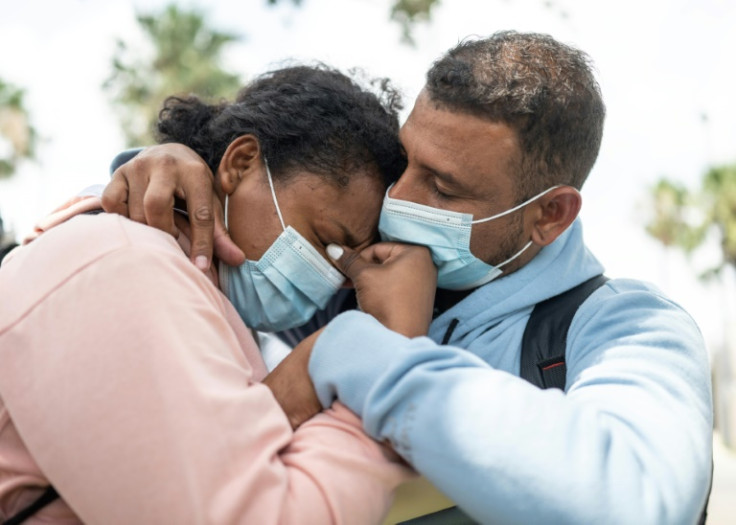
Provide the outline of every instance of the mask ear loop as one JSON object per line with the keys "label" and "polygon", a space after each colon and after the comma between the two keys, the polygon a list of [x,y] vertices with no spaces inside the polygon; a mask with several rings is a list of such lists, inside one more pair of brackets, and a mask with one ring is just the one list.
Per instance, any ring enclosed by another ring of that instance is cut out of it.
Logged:
{"label": "mask ear loop", "polygon": [[229,233],[229,195],[225,193],[224,210],[224,218],[225,228]]}
{"label": "mask ear loop", "polygon": [[562,185],[555,185],[534,196],[518,205],[510,209],[490,217],[471,221],[471,224],[475,224],[485,222],[499,218],[514,212],[522,208],[537,199],[540,198],[551,191],[561,186]]}
{"label": "mask ear loop", "polygon": [[266,169],[267,175],[272,196],[276,209],[283,230],[285,231],[286,229],[282,214],[277,201],[271,173],[267,161],[264,156],[264,162]]}
{"label": "mask ear loop", "polygon": [[[549,188],[518,205],[506,211],[488,218],[472,221],[471,224],[486,222],[509,214],[522,208],[537,199],[543,196],[553,190],[561,186],[562,185],[556,185]],[[518,252],[514,255],[495,266],[499,269],[511,262],[520,256],[534,243],[530,239],[527,244]]]}
{"label": "mask ear loop", "polygon": [[502,262],[495,266],[499,269],[511,262],[520,256],[533,244],[533,240],[529,240],[527,244],[518,252],[514,255]]}

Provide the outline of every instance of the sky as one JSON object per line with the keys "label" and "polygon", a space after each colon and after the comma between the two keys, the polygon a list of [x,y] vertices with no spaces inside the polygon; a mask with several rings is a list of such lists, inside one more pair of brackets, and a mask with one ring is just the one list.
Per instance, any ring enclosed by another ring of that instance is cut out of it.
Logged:
{"label": "sky", "polygon": [[[586,242],[606,267],[608,276],[642,279],[654,283],[690,311],[701,328],[712,351],[727,341],[725,328],[736,315],[734,276],[721,283],[702,284],[696,275],[719,261],[717,248],[705,249],[690,259],[675,251],[667,251],[644,233],[648,189],[663,175],[696,189],[707,166],[736,162],[736,104],[732,101],[736,77],[736,3],[731,0],[491,0],[443,0],[433,14],[433,23],[416,27],[414,47],[401,44],[399,26],[389,21],[390,0],[302,0],[301,9],[284,0],[275,8],[266,7],[266,0],[214,0],[178,2],[181,7],[198,7],[205,11],[216,28],[244,36],[226,55],[226,66],[247,78],[290,60],[320,60],[341,68],[361,67],[373,76],[390,77],[405,95],[407,116],[432,61],[467,36],[485,36],[502,29],[542,32],[587,51],[595,65],[608,111],[601,154],[583,190],[583,219]],[[120,37],[134,47],[146,48],[135,20],[136,12],[149,12],[168,3],[162,0],[95,2],[91,0],[0,0],[0,78],[25,88],[32,121],[42,137],[38,163],[25,163],[11,180],[0,181],[0,214],[21,238],[37,219],[88,185],[107,182],[109,161],[124,147],[123,136],[101,85],[110,73],[115,40]]]}

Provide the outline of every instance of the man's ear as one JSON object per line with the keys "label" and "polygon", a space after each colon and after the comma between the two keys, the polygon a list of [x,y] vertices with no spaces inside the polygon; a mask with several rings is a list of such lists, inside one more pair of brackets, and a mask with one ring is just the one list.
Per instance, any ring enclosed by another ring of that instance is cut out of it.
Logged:
{"label": "man's ear", "polygon": [[578,215],[582,204],[582,198],[578,190],[570,186],[560,186],[541,197],[534,208],[537,214],[533,225],[531,238],[536,245],[545,246],[551,243],[569,227]]}
{"label": "man's ear", "polygon": [[246,134],[238,137],[229,144],[221,159],[217,174],[220,185],[225,194],[231,195],[243,179],[247,177],[250,173],[256,171],[260,174],[262,167],[260,144],[257,138],[252,134]]}

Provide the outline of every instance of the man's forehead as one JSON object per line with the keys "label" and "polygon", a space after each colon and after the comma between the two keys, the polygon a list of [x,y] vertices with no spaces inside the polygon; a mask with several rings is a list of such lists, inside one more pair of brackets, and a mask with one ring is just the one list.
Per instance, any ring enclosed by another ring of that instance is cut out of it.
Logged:
{"label": "man's forehead", "polygon": [[458,190],[459,194],[488,202],[505,201],[513,196],[513,182],[521,154],[517,133],[508,125],[460,112],[454,112],[442,106],[438,107],[430,100],[420,96],[411,114],[401,131],[400,139],[407,153],[409,162],[413,167],[433,176],[437,184],[440,180],[446,190]]}

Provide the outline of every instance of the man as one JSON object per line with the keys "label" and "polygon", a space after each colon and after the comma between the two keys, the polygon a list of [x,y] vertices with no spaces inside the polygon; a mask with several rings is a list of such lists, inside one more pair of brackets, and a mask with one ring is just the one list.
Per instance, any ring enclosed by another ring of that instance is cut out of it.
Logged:
{"label": "man", "polygon": [[[427,74],[427,82],[400,134],[407,157],[407,170],[386,195],[379,228],[384,240],[428,245],[438,269],[437,297],[429,337],[405,338],[381,325],[382,310],[396,315],[391,284],[413,269],[389,257],[380,263],[333,244],[328,251],[337,265],[355,284],[358,304],[374,316],[353,309],[336,316],[301,355],[291,354],[277,370],[283,384],[298,385],[308,394],[297,400],[286,392],[280,401],[288,413],[307,412],[312,382],[322,408],[339,399],[362,418],[365,430],[378,441],[387,441],[411,464],[475,520],[487,523],[694,523],[700,518],[707,495],[711,471],[712,407],[708,358],[700,332],[690,316],[649,284],[613,278],[595,290],[578,309],[567,331],[565,391],[539,389],[520,378],[522,336],[534,306],[603,273],[603,267],[585,247],[579,217],[581,188],[596,159],[600,147],[605,109],[586,54],[544,35],[503,32],[481,40],[463,42],[436,62]],[[172,157],[156,152],[119,172],[104,196],[109,210],[118,211],[136,172],[158,172],[142,206],[142,190],[132,185],[127,212],[153,223],[165,223],[172,194],[186,198],[194,216],[194,260],[207,267],[212,242],[206,235],[215,217],[198,158],[166,172]],[[220,257],[236,264],[241,254],[219,250]],[[299,382],[299,371],[308,365],[311,383]],[[221,232],[214,242],[227,245]]]}

